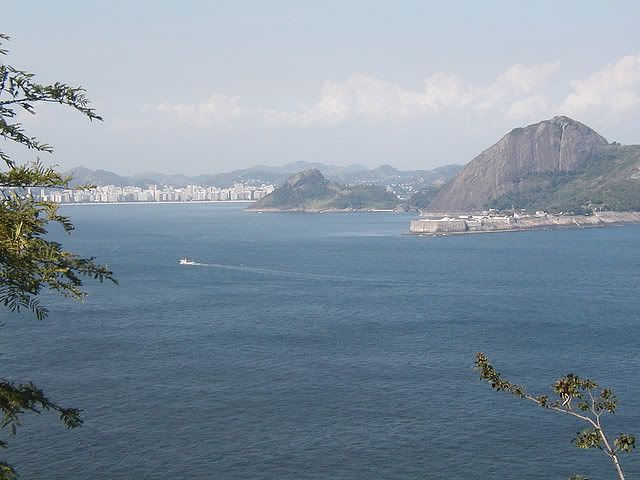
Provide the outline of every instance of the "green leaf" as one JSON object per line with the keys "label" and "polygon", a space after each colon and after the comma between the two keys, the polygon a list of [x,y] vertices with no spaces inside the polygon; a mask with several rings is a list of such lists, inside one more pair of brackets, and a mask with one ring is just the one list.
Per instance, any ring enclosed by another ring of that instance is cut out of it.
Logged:
{"label": "green leaf", "polygon": [[597,448],[602,449],[602,440],[599,434],[593,429],[588,428],[577,433],[576,437],[571,441],[579,448],[585,449],[592,448]]}

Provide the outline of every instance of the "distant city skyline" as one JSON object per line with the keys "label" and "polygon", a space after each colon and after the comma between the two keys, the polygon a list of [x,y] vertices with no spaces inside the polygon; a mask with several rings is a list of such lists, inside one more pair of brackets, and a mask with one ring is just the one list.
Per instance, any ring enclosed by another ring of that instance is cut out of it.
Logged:
{"label": "distant city skyline", "polygon": [[275,190],[273,185],[262,185],[258,187],[237,183],[228,188],[219,188],[214,186],[190,185],[183,187],[151,185],[147,187],[105,185],[86,190],[65,189],[61,190],[45,189],[29,189],[30,194],[38,198],[62,204],[85,203],[126,203],[185,202],[210,202],[257,201]]}
{"label": "distant city skyline", "polygon": [[[4,5],[1,31],[11,35],[6,63],[34,72],[42,83],[58,81],[84,86],[105,122],[93,125],[77,114],[54,108],[40,110],[36,116],[19,116],[29,132],[54,146],[55,154],[40,156],[43,161],[67,169],[81,165],[128,175],[148,171],[190,175],[224,172],[260,164],[274,166],[299,161],[340,165],[359,164],[372,168],[385,163],[400,169],[429,169],[451,163],[465,164],[513,128],[563,113],[591,127],[613,142],[640,143],[636,126],[640,118],[640,36],[636,26],[640,4],[623,0],[607,8],[594,1],[553,2],[542,0],[524,14],[507,1],[441,3],[412,1],[388,2],[203,2],[123,2],[93,3],[65,0],[59,2],[29,1]],[[33,152],[16,150],[17,160],[35,160]],[[37,16],[24,15],[25,8],[38,12]]]}

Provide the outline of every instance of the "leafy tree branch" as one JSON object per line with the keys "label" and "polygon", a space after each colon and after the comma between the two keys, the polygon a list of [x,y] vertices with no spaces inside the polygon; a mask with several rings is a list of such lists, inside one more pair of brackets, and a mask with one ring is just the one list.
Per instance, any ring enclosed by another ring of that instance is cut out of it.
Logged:
{"label": "leafy tree branch", "polygon": [[604,452],[611,461],[615,469],[619,480],[626,480],[619,459],[619,453],[631,453],[635,447],[635,435],[620,433],[613,441],[606,433],[602,424],[602,416],[608,413],[613,414],[617,408],[617,399],[615,394],[610,388],[601,388],[594,380],[583,379],[574,374],[569,374],[558,379],[553,385],[553,395],[532,395],[526,392],[525,387],[511,382],[503,378],[483,353],[476,353],[475,367],[483,380],[487,381],[494,390],[506,392],[518,398],[526,400],[546,409],[574,417],[586,424],[586,428],[576,434],[572,442],[579,448],[587,449],[596,448]]}
{"label": "leafy tree branch", "polygon": [[[52,167],[45,166],[40,160],[19,164],[0,149],[0,161],[7,170],[0,170],[0,304],[12,311],[30,310],[39,319],[46,318],[48,311],[40,302],[39,295],[45,289],[54,291],[66,297],[81,300],[87,295],[82,288],[84,279],[89,278],[102,282],[106,280],[117,283],[108,266],[97,264],[94,257],[84,258],[63,248],[62,244],[47,237],[50,224],[59,224],[67,234],[75,229],[69,217],[60,213],[58,203],[34,198],[30,193],[30,188],[67,188],[71,180]],[[10,38],[0,32],[0,138],[19,144],[29,150],[49,153],[53,151],[51,146],[28,134],[23,125],[14,120],[21,111],[36,115],[36,105],[43,103],[57,103],[72,108],[92,120],[101,120],[90,104],[82,87],[73,87],[63,83],[43,84],[36,82],[35,75],[7,64],[1,59],[9,52],[1,46]],[[3,416],[0,426],[15,435],[25,413],[56,412],[67,429],[81,426],[80,410],[62,406],[49,399],[40,388],[31,383],[19,384],[0,378],[0,410]],[[12,465],[0,461],[0,480],[14,479],[17,475]],[[0,439],[0,448],[7,448],[7,442]]]}

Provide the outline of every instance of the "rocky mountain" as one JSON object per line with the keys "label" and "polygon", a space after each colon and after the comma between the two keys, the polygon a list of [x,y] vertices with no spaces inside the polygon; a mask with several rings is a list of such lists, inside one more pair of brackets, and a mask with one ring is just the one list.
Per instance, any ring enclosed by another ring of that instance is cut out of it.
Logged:
{"label": "rocky mountain", "polygon": [[373,185],[364,185],[346,186],[327,180],[318,169],[308,169],[292,176],[281,186],[265,197],[248,208],[248,210],[299,211],[354,210],[393,209],[401,202],[397,196],[381,187]]}
{"label": "rocky mountain", "polygon": [[488,207],[501,208],[539,208],[578,211],[582,209],[640,209],[640,182],[636,179],[640,166],[640,147],[609,144],[606,139],[590,128],[567,117],[560,116],[522,128],[516,128],[476,157],[452,180],[443,187],[428,204],[428,210],[448,212],[481,210]]}

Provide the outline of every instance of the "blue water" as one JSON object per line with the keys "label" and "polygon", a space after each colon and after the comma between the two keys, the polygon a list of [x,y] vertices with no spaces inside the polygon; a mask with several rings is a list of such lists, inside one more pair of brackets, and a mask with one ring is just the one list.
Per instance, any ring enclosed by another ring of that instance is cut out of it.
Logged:
{"label": "blue water", "polygon": [[[68,207],[78,228],[65,244],[85,255],[95,254],[116,271],[121,286],[89,286],[90,297],[84,304],[46,296],[52,315],[42,323],[25,314],[5,317],[2,333],[2,376],[21,381],[33,380],[60,403],[83,408],[84,427],[67,432],[53,415],[28,415],[3,454],[28,479],[444,479],[561,479],[577,473],[594,478],[615,478],[602,452],[577,450],[569,444],[580,424],[490,390],[472,369],[475,351],[485,351],[504,374],[542,392],[558,376],[571,372],[586,374],[617,390],[621,410],[607,422],[613,432],[640,432],[640,332],[640,226],[430,238],[405,235],[411,216],[375,213],[310,215],[245,213],[236,205],[116,205]],[[623,459],[629,478],[640,476],[640,460],[637,454]],[[208,265],[177,266],[182,255]]]}

